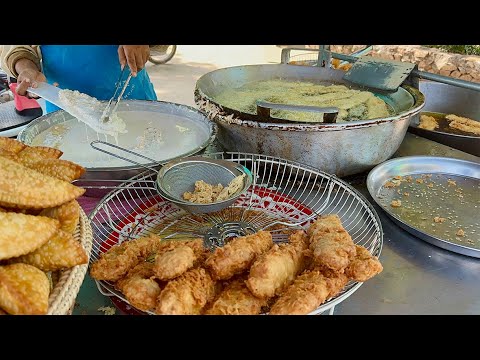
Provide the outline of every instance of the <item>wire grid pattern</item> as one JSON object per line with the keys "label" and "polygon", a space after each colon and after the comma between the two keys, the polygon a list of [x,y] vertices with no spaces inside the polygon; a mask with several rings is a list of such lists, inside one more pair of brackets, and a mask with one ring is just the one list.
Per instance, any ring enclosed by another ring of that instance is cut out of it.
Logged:
{"label": "wire grid pattern", "polygon": [[[383,234],[380,221],[374,209],[357,190],[338,178],[305,165],[276,157],[236,152],[204,154],[211,158],[233,161],[247,167],[252,173],[254,181],[248,192],[237,200],[232,206],[220,212],[198,216],[187,213],[161,197],[155,189],[156,172],[147,171],[131,179],[105,197],[90,215],[94,237],[91,262],[96,260],[113,245],[153,233],[160,235],[163,239],[205,236],[205,231],[217,223],[233,221],[242,221],[251,225],[257,230],[271,228],[274,233],[294,227],[304,228],[319,215],[338,214],[344,227],[349,233],[355,243],[364,246],[375,256],[379,256],[382,248]],[[331,308],[352,294],[362,283],[350,281],[341,292],[323,304],[311,314],[319,314]],[[121,293],[115,290],[113,284],[106,281],[97,281],[98,289],[105,295],[116,296],[128,303]]]}

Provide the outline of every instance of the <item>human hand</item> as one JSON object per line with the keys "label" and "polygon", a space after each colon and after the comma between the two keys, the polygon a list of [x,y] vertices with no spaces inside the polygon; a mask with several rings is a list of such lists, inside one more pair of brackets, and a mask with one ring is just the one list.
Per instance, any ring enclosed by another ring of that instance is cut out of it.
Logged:
{"label": "human hand", "polygon": [[136,77],[137,73],[144,68],[145,65],[148,60],[150,53],[150,49],[149,45],[120,45],[118,49],[119,60],[121,65],[122,70],[127,63],[133,76]]}
{"label": "human hand", "polygon": [[17,79],[17,83],[16,92],[18,95],[37,98],[27,93],[27,89],[30,87],[35,88],[37,87],[39,82],[46,82],[46,78],[43,73],[36,69],[30,68],[26,68],[19,73]]}

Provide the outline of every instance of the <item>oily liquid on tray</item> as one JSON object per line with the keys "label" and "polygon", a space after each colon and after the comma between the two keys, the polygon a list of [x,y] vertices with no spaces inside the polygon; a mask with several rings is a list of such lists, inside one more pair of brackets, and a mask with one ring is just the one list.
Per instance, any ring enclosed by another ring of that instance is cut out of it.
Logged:
{"label": "oily liquid on tray", "polygon": [[[475,137],[480,137],[480,136],[470,132],[466,132],[461,130],[450,127],[449,124],[450,121],[445,118],[449,114],[434,112],[423,112],[419,114],[421,115],[426,115],[435,118],[439,126],[439,127],[432,131],[437,132],[466,136]],[[418,127],[418,125],[415,126]]]}
{"label": "oily liquid on tray", "polygon": [[[191,120],[174,115],[144,111],[117,112],[119,116],[126,121],[128,133],[118,134],[118,143],[114,137],[97,133],[83,123],[73,119],[54,125],[37,135],[33,140],[31,146],[49,146],[57,148],[63,151],[62,159],[73,161],[87,167],[105,167],[130,166],[135,165],[94,149],[90,146],[91,141],[98,140],[109,142],[159,161],[170,159],[192,151],[200,146],[208,139],[209,135],[205,129]],[[148,160],[106,146],[98,145],[108,151],[133,160],[140,163],[148,163]]]}

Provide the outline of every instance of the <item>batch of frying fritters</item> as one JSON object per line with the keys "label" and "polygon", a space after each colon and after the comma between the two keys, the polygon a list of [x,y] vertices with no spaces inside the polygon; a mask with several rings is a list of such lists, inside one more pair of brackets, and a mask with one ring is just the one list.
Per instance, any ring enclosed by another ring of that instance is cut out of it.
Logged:
{"label": "batch of frying fritters", "polygon": [[205,314],[219,315],[276,314],[309,314],[326,301],[341,292],[349,280],[364,282],[383,270],[381,262],[365,248],[354,244],[337,214],[317,218],[307,231],[299,230],[290,234],[288,243],[273,244],[271,232],[261,231],[254,234],[235,238],[222,247],[210,252],[204,248],[202,239],[188,240],[161,240],[158,236],[152,235],[118,244],[102,254],[91,266],[90,273],[93,278],[111,282],[125,297],[131,305],[143,311],[149,311],[158,314],[178,314],[182,315]]}
{"label": "batch of frying fritters", "polygon": [[0,313],[5,312],[9,314],[44,314],[48,312],[49,297],[53,283],[52,279],[62,270],[88,262],[88,255],[81,245],[73,236],[79,222],[80,208],[76,200],[85,190],[70,183],[79,178],[86,170],[82,167],[69,161],[58,159],[63,154],[60,150],[47,147],[31,147],[10,138],[0,137]]}

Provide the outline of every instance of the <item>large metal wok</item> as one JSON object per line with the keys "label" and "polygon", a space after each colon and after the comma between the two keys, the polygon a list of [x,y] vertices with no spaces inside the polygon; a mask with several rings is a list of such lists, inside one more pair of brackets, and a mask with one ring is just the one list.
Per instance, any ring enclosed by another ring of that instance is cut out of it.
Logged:
{"label": "large metal wok", "polygon": [[356,121],[337,123],[300,123],[284,121],[264,121],[255,114],[242,113],[225,107],[215,101],[216,95],[227,89],[239,87],[247,83],[261,80],[280,79],[288,81],[308,81],[323,84],[343,84],[356,89],[363,89],[356,86],[351,86],[341,79],[345,72],[322,67],[311,67],[281,64],[273,65],[252,65],[233,67],[216,70],[203,75],[196,83],[195,98],[197,104],[219,127],[218,140],[228,150],[264,154],[301,162],[338,176],[345,176],[365,171],[386,160],[398,149],[407,131],[411,117],[418,113],[424,105],[424,96],[417,89],[404,85],[394,93],[378,95],[394,110],[395,116],[363,121]]}

